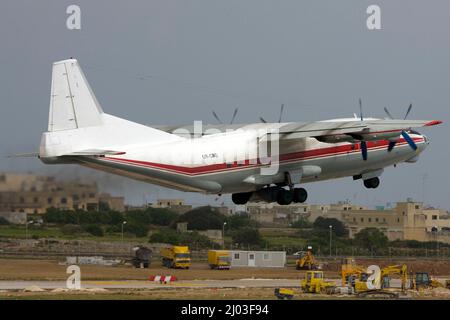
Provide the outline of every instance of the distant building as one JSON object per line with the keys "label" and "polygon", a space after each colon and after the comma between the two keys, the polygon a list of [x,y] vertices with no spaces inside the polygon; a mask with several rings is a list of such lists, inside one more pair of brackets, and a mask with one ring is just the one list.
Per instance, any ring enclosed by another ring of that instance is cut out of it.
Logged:
{"label": "distant building", "polygon": [[250,218],[258,222],[262,225],[270,227],[284,227],[297,221],[303,219],[313,222],[319,217],[334,218],[342,220],[342,212],[366,209],[366,207],[352,204],[345,202],[340,202],[336,204],[327,204],[329,205],[317,204],[295,203],[288,205],[279,205],[276,203],[248,203],[246,206],[246,211]]}
{"label": "distant building", "polygon": [[180,199],[157,199],[156,203],[151,206],[154,208],[166,208],[179,214],[183,214],[191,210],[192,210],[192,206],[184,203],[184,200]]}
{"label": "distant building", "polygon": [[370,227],[375,227],[379,229],[391,240],[396,240],[439,241],[450,243],[450,214],[443,210],[432,208],[424,208],[422,203],[409,201],[411,202],[398,202],[395,208],[387,210],[364,210],[342,213],[343,221],[349,229],[349,234],[351,238],[362,229]]}
{"label": "distant building", "polygon": [[232,214],[232,210],[228,207],[224,205],[220,205],[222,206],[213,206],[212,208],[216,210],[221,214],[225,215],[226,216],[230,216]]}
{"label": "distant building", "polygon": [[207,237],[213,242],[220,245],[223,245],[224,241],[222,234],[222,230],[210,229],[202,231],[198,231],[199,234]]}
{"label": "distant building", "polygon": [[2,173],[0,176],[0,212],[22,212],[30,214],[43,214],[50,208],[70,210],[98,210],[101,202],[107,204],[112,210],[124,211],[124,197],[112,197],[108,194],[100,194],[96,183],[82,183],[78,181],[57,181],[54,177],[31,174]]}
{"label": "distant building", "polygon": [[120,212],[124,212],[125,210],[125,201],[124,197],[120,196],[110,196],[112,195],[106,193],[102,193],[99,197],[99,202],[107,205],[109,209]]}
{"label": "distant building", "polygon": [[0,217],[3,218],[12,224],[26,224],[27,220],[27,215],[26,213],[14,212],[0,212]]}
{"label": "distant building", "polygon": [[350,238],[360,231],[365,228],[374,227],[380,230],[391,240],[397,240],[438,241],[450,243],[450,214],[443,210],[432,208],[425,208],[422,203],[410,200],[406,202],[400,202],[393,206],[377,206],[375,210],[366,207],[345,202],[340,202],[336,204],[296,204],[281,206],[277,204],[257,203],[250,203],[246,205],[247,212],[253,220],[258,221],[261,225],[269,227],[281,227],[286,226],[300,219],[306,219],[313,223],[318,217],[333,218],[343,222],[348,229]]}
{"label": "distant building", "polygon": [[188,223],[186,222],[179,222],[176,224],[176,228],[177,232],[182,233],[188,232]]}
{"label": "distant building", "polygon": [[286,251],[249,251],[235,250],[231,250],[231,266],[234,267],[284,267],[286,263]]}

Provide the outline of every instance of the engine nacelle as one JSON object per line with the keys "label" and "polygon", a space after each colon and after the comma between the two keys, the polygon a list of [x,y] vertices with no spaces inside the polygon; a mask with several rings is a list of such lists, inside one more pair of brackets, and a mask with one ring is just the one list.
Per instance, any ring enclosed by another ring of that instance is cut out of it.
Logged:
{"label": "engine nacelle", "polygon": [[387,132],[378,132],[358,134],[351,134],[351,135],[355,140],[364,141],[388,140],[395,140],[399,138],[401,134],[401,131],[391,131]]}

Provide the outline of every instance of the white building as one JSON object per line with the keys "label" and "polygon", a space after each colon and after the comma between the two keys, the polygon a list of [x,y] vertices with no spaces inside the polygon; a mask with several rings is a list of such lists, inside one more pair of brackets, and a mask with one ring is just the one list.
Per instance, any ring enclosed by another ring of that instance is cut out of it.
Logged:
{"label": "white building", "polygon": [[286,263],[286,251],[251,251],[231,250],[231,266],[234,267],[284,267]]}

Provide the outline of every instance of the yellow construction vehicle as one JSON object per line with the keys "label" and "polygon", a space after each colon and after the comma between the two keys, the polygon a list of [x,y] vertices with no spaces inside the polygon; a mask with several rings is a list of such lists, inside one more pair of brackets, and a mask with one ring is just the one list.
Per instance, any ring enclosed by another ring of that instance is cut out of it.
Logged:
{"label": "yellow construction vehicle", "polygon": [[336,286],[334,282],[328,282],[324,280],[324,276],[323,271],[307,271],[304,280],[302,280],[301,285],[302,291],[306,293],[322,293],[331,294],[335,291]]}
{"label": "yellow construction vehicle", "polygon": [[307,251],[303,253],[303,254],[300,258],[296,260],[296,269],[299,270],[317,270],[318,268],[317,263],[316,265],[315,259],[312,253],[312,247],[308,245]]}
{"label": "yellow construction vehicle", "polygon": [[349,257],[343,259],[341,266],[341,279],[342,287],[348,286],[349,284],[353,287],[356,292],[367,290],[367,279],[369,275],[366,272],[366,268],[356,265],[354,258]]}
{"label": "yellow construction vehicle", "polygon": [[160,254],[162,258],[162,262],[163,266],[170,268],[178,268],[189,269],[190,265],[190,254],[189,247],[185,246],[173,246],[166,248],[161,248]]}
{"label": "yellow construction vehicle", "polygon": [[385,290],[390,287],[390,275],[399,275],[401,279],[401,289],[403,293],[407,288],[407,267],[404,263],[403,265],[394,265],[390,266],[380,269],[379,278],[374,281],[380,284],[380,288],[373,289],[369,289],[367,285],[367,281],[366,279],[364,286],[362,281],[358,283],[355,287],[355,291],[358,295],[358,297],[366,297],[370,296],[375,297],[381,297],[396,298],[400,295],[398,292],[391,290]]}
{"label": "yellow construction vehicle", "polygon": [[[413,278],[412,279],[412,289],[418,290],[424,288],[431,288],[444,287],[444,284],[436,280],[431,278],[429,274],[426,272],[416,272]],[[445,287],[446,286],[450,285],[449,284],[447,279]]]}
{"label": "yellow construction vehicle", "polygon": [[404,263],[403,265],[394,265],[386,267],[381,269],[381,289],[390,288],[390,276],[394,274],[399,275],[401,279],[401,290],[404,291],[407,289],[408,274],[407,267]]}
{"label": "yellow construction vehicle", "polygon": [[222,269],[229,270],[231,266],[231,255],[230,251],[224,250],[209,250],[208,253],[208,263],[211,269]]}
{"label": "yellow construction vehicle", "polygon": [[291,300],[294,296],[294,291],[290,289],[284,288],[276,288],[274,291],[275,296],[279,299],[281,300],[285,299],[287,300]]}

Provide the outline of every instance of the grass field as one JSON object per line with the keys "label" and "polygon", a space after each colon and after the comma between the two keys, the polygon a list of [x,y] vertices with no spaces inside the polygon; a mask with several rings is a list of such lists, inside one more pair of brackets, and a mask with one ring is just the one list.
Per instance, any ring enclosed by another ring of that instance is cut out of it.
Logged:
{"label": "grass field", "polygon": [[[115,233],[113,234],[107,233],[103,236],[99,237],[91,235],[84,233],[76,235],[67,235],[61,232],[61,229],[58,227],[41,227],[29,226],[28,231],[28,239],[38,238],[42,239],[43,238],[62,239],[73,240],[75,239],[80,240],[88,240],[111,241],[122,241],[122,235]],[[26,239],[27,235],[26,226],[8,225],[2,225],[0,228],[0,238],[21,239]],[[124,240],[127,241],[148,242],[148,237],[138,237],[125,233],[124,234]]]}

